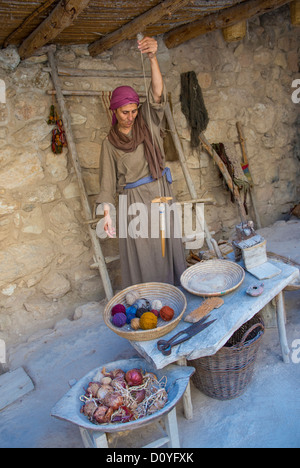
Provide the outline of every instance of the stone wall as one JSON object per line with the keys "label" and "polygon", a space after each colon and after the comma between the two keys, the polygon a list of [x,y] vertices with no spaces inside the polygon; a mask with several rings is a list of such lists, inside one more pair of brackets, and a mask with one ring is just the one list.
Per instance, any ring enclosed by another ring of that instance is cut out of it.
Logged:
{"label": "stone wall", "polygon": [[[50,76],[44,69],[47,65],[47,56],[34,57],[21,63],[14,47],[0,51],[0,208],[0,336],[7,340],[19,340],[42,327],[50,327],[63,317],[72,318],[77,305],[104,299],[104,292],[98,272],[90,269],[93,258],[89,237],[84,224],[76,177],[66,148],[60,156],[51,152],[51,127],[47,123],[52,98],[47,92],[53,88]],[[255,193],[263,226],[286,217],[292,207],[300,199],[299,178],[299,104],[292,102],[292,82],[299,77],[298,57],[299,29],[291,26],[288,8],[284,8],[249,22],[247,37],[240,42],[226,43],[220,32],[215,32],[188,42],[173,50],[168,50],[159,37],[159,60],[168,90],[172,93],[173,113],[188,165],[199,196],[213,197],[217,205],[205,207],[206,221],[217,238],[229,238],[235,225],[239,222],[239,215],[213,161],[201,148],[191,149],[189,127],[181,111],[180,96],[180,74],[192,70],[196,71],[210,119],[205,135],[211,143],[223,142],[230,151],[241,158],[236,125],[237,120],[242,123],[246,139],[251,171],[255,184]],[[92,204],[99,190],[98,173],[101,143],[110,128],[101,97],[68,96],[66,100],[70,114],[86,187]],[[87,70],[141,70],[141,58],[134,41],[128,41],[95,58],[90,57],[86,46],[57,47],[56,60],[59,65]],[[76,78],[68,76],[60,78],[64,90],[110,91],[121,84],[131,85],[140,92],[144,92],[144,79],[98,78],[94,77]],[[172,160],[171,165],[174,181],[174,190],[179,200],[190,199],[179,163]],[[114,255],[117,251],[116,242],[108,240],[103,242],[105,255]],[[119,286],[118,262],[109,267],[115,289]]]}

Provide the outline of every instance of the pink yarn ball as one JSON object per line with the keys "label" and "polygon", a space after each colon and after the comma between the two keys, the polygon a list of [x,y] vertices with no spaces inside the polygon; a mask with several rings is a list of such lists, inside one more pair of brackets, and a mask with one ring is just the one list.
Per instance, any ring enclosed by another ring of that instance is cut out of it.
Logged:
{"label": "pink yarn ball", "polygon": [[119,313],[122,313],[126,315],[126,310],[125,306],[121,304],[118,304],[114,306],[111,311],[111,315],[113,316]]}
{"label": "pink yarn ball", "polygon": [[151,311],[157,318],[159,315],[159,311],[152,309]]}
{"label": "pink yarn ball", "polygon": [[124,326],[126,322],[127,318],[125,314],[121,313],[117,313],[113,316],[112,320],[112,323],[116,326],[120,328]]}

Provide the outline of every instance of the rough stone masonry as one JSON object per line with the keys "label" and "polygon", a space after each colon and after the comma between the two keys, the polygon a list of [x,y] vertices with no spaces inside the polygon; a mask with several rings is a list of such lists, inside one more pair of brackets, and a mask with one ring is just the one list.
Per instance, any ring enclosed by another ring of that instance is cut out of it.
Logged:
{"label": "rough stone masonry", "polygon": [[[40,328],[49,327],[62,318],[72,318],[76,307],[89,301],[99,301],[105,296],[98,271],[92,270],[93,254],[87,230],[84,224],[76,177],[66,148],[61,155],[53,154],[51,148],[51,126],[47,124],[52,98],[47,92],[53,88],[50,74],[43,69],[47,66],[47,56],[34,57],[21,62],[15,48],[10,46],[0,52],[0,338],[7,340],[20,340]],[[220,31],[202,36],[169,51],[159,37],[159,60],[168,89],[171,93],[174,117],[188,166],[199,195],[216,199],[216,206],[205,206],[206,222],[216,238],[229,238],[235,225],[240,222],[238,212],[213,161],[201,148],[191,149],[189,127],[181,111],[180,98],[180,74],[194,69],[202,90],[210,121],[205,134],[210,143],[223,142],[228,150],[242,158],[235,122],[240,121],[244,130],[251,172],[255,185],[254,189],[263,226],[285,218],[300,197],[299,178],[299,104],[292,102],[292,82],[299,77],[298,58],[299,28],[291,26],[288,7],[248,22],[247,36],[240,42],[226,43]],[[99,190],[98,172],[101,143],[109,129],[109,121],[102,99],[97,96],[68,96],[66,99],[88,194],[92,205]],[[94,58],[89,55],[87,46],[58,47],[55,55],[58,65],[86,70],[141,70],[140,54],[134,41],[125,42]],[[140,92],[144,92],[144,81],[140,78],[132,79],[81,77],[61,77],[62,88],[66,90],[110,91],[121,84],[131,85]],[[174,181],[174,190],[179,201],[190,199],[179,161],[169,161]],[[102,242],[105,255],[117,255],[117,245],[115,241],[107,240]],[[119,282],[118,262],[109,267],[114,288],[118,288]]]}

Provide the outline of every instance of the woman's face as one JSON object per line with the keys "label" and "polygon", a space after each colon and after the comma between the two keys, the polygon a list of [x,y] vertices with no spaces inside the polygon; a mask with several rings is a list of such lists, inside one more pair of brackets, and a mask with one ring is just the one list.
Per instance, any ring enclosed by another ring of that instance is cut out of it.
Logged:
{"label": "woman's face", "polygon": [[127,105],[119,108],[115,110],[115,114],[118,121],[118,125],[119,129],[123,131],[125,133],[129,133],[132,128],[133,125],[138,113],[138,108],[137,104],[129,104]]}

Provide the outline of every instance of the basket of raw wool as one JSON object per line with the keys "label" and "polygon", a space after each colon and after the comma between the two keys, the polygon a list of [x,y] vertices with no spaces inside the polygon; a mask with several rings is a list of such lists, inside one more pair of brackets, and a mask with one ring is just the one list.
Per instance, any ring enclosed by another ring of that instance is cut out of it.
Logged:
{"label": "basket of raw wool", "polygon": [[144,283],[131,286],[118,293],[109,301],[104,310],[104,320],[106,325],[114,332],[120,336],[129,340],[136,341],[146,341],[160,338],[174,329],[180,321],[186,309],[187,305],[186,297],[181,290],[174,286],[166,283],[150,282],[152,283]]}
{"label": "basket of raw wool", "polygon": [[188,364],[194,367],[196,371],[192,379],[195,386],[201,391],[212,398],[220,400],[228,400],[233,399],[241,395],[245,391],[253,376],[257,353],[264,331],[264,324],[262,319],[258,313],[235,332],[227,343],[214,355],[188,361]]}

